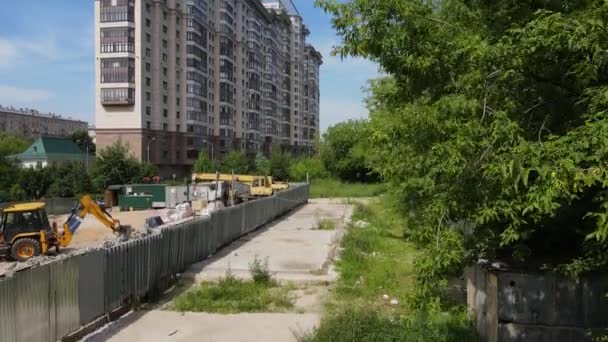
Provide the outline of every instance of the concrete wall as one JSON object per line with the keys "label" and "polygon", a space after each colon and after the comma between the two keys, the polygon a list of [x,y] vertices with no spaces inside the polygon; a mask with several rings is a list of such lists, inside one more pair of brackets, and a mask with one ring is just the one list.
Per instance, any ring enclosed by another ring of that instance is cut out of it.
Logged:
{"label": "concrete wall", "polygon": [[7,276],[0,281],[0,330],[3,342],[22,341],[57,341],[94,321],[165,290],[177,273],[183,273],[189,265],[204,260],[224,246],[294,208],[308,201],[309,185],[301,185],[273,196],[215,212],[209,218],[199,218],[162,229],[148,236],[111,247],[88,251],[82,254],[70,255]]}
{"label": "concrete wall", "polygon": [[495,342],[536,341],[569,342],[592,341],[591,335],[599,333],[608,328],[608,276],[596,277],[586,277],[576,280],[559,277],[553,274],[524,274],[513,272],[490,271],[478,266],[465,269],[465,275],[467,286],[467,304],[476,324],[477,329],[483,341]]}

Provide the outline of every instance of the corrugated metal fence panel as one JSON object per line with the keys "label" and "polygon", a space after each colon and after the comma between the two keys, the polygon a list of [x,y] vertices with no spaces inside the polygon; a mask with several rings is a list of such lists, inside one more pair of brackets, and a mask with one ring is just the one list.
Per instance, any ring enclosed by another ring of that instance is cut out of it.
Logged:
{"label": "corrugated metal fence panel", "polygon": [[14,294],[16,301],[15,312],[13,313],[16,317],[16,341],[52,341],[50,334],[49,280],[50,272],[49,265],[45,265],[23,271],[15,274],[15,290]]}
{"label": "corrugated metal fence panel", "polygon": [[60,340],[64,336],[76,330],[80,327],[79,297],[79,263],[76,257],[69,258],[57,261],[49,265],[50,271],[50,300],[54,305],[50,305],[50,317],[55,316],[54,327],[51,321],[51,337],[52,341]]}
{"label": "corrugated metal fence panel", "polygon": [[126,289],[127,285],[125,279],[127,271],[126,260],[127,258],[125,244],[107,249],[106,258],[107,258],[106,267],[105,290],[106,288],[105,299],[106,312],[110,312],[119,308],[127,297],[126,294],[127,290]]}
{"label": "corrugated metal fence panel", "polygon": [[16,316],[15,279],[12,277],[0,281],[0,332],[2,339],[11,342],[17,340],[16,329]]}
{"label": "corrugated metal fence panel", "polygon": [[105,312],[105,284],[106,254],[106,250],[95,250],[76,257],[78,261],[79,273],[78,285],[79,289],[79,305],[80,321],[81,325],[85,325],[98,317],[102,316]]}

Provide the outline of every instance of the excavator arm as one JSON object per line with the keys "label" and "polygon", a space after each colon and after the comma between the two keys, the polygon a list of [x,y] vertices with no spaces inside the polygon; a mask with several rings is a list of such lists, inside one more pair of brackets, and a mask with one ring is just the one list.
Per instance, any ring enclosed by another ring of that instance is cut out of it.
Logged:
{"label": "excavator arm", "polygon": [[119,221],[115,219],[104,209],[99,206],[89,195],[86,195],[81,198],[77,207],[72,210],[72,213],[63,226],[63,232],[58,234],[58,242],[60,247],[67,247],[71,242],[73,235],[79,227],[85,217],[89,215],[92,215],[105,226],[113,231],[120,239],[125,241],[129,239],[131,234],[131,227],[121,225]]}

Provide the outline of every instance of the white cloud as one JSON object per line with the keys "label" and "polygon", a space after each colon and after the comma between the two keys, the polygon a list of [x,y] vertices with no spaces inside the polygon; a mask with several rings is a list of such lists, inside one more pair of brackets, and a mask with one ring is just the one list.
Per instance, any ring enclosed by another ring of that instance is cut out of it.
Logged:
{"label": "white cloud", "polygon": [[0,39],[0,68],[7,67],[13,65],[18,57],[18,49],[14,43],[8,40],[4,39]]}
{"label": "white cloud", "polygon": [[46,101],[52,98],[53,94],[49,91],[44,89],[24,88],[17,87],[5,85],[0,85],[0,103],[6,104],[10,104],[18,106],[34,105],[43,101]]}
{"label": "white cloud", "polygon": [[368,117],[368,111],[363,101],[339,100],[328,99],[324,100],[322,97],[320,105],[320,128],[323,133],[328,127],[340,122],[346,121],[350,119],[359,119]]}
{"label": "white cloud", "polygon": [[350,73],[355,72],[374,73],[378,73],[378,64],[363,58],[346,57],[343,59],[339,56],[332,56],[331,53],[336,45],[340,45],[333,40],[329,40],[318,45],[318,51],[323,55],[323,64],[321,67],[321,71],[344,72]]}

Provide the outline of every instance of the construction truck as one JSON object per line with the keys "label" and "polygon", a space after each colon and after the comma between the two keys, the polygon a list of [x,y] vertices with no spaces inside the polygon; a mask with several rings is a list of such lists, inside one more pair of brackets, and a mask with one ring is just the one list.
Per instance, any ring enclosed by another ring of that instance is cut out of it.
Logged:
{"label": "construction truck", "polygon": [[242,183],[234,181],[230,182],[224,181],[217,181],[215,182],[195,182],[192,187],[192,198],[195,199],[202,200],[208,203],[213,203],[220,200],[225,207],[240,203],[246,201],[250,198],[250,187]]}
{"label": "construction truck", "polygon": [[45,203],[24,203],[11,205],[2,211],[2,219],[0,229],[0,256],[9,257],[18,261],[25,261],[33,257],[47,253],[53,246],[58,253],[60,248],[69,246],[76,231],[85,217],[90,214],[97,218],[101,223],[110,229],[122,240],[129,240],[131,232],[131,227],[121,225],[119,221],[115,219],[101,206],[92,200],[90,196],[86,195],[81,198],[69,217],[63,225],[62,229],[58,228],[56,224],[51,225],[45,209]]}
{"label": "construction truck", "polygon": [[288,188],[288,183],[278,183],[280,182],[273,183],[272,177],[268,176],[244,175],[201,173],[194,173],[191,180],[195,183],[202,182],[217,182],[221,181],[228,182],[238,182],[249,186],[251,197],[266,197],[271,196],[277,192],[284,190]]}

